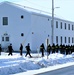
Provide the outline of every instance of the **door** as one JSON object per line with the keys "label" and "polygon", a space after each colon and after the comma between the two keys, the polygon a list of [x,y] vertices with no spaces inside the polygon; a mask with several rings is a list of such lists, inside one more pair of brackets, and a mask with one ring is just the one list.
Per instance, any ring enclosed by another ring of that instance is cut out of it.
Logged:
{"label": "door", "polygon": [[2,40],[1,45],[4,51],[7,50],[8,46],[10,43],[10,38],[8,34],[6,33],[2,35]]}

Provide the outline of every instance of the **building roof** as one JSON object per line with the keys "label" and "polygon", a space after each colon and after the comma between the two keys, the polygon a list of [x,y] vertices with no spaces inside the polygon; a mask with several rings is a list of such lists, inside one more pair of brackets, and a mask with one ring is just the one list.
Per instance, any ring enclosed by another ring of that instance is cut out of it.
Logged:
{"label": "building roof", "polygon": [[[24,5],[16,4],[16,3],[13,3],[8,1],[5,1],[0,3],[1,6],[2,4],[7,4],[7,5],[10,5],[23,10],[25,11],[32,14],[31,14],[40,15],[40,16],[48,17],[48,18],[50,17],[52,18],[51,16],[52,16],[52,14],[48,12],[46,12],[38,9],[35,9],[35,8],[27,7],[27,6],[23,6]],[[67,22],[72,22],[72,21],[69,21],[55,16],[55,18],[53,18],[58,20],[67,21]],[[73,22],[74,23],[74,22]]]}

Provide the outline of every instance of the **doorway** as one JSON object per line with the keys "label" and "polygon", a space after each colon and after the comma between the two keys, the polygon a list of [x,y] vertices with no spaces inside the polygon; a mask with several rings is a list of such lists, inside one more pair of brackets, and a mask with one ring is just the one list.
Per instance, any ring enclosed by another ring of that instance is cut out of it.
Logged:
{"label": "doorway", "polygon": [[3,51],[7,51],[8,50],[8,46],[10,43],[10,36],[6,33],[4,33],[1,38],[2,38],[2,42],[1,43],[2,49]]}

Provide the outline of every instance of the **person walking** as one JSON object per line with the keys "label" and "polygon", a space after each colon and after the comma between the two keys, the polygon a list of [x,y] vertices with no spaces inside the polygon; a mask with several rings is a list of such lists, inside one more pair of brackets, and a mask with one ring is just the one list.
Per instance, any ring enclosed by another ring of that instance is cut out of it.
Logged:
{"label": "person walking", "polygon": [[20,55],[22,56],[23,45],[21,43],[20,48]]}
{"label": "person walking", "polygon": [[30,57],[32,57],[30,53],[31,49],[30,48],[30,44],[28,43],[29,44],[25,47],[27,52],[26,53],[25,57],[29,54]]}
{"label": "person walking", "polygon": [[52,53],[55,53],[55,44],[53,42],[52,49]]}
{"label": "person walking", "polygon": [[59,49],[58,43],[55,47],[56,51],[57,54]]}
{"label": "person walking", "polygon": [[45,48],[43,42],[40,46],[40,50],[42,53],[42,57],[44,57],[44,52]]}
{"label": "person walking", "polygon": [[50,43],[47,47],[47,51],[48,55],[49,55],[51,51],[51,48]]}
{"label": "person walking", "polygon": [[9,55],[8,53],[8,57],[10,55],[12,55],[13,47],[12,49],[12,45],[11,43],[8,47]]}

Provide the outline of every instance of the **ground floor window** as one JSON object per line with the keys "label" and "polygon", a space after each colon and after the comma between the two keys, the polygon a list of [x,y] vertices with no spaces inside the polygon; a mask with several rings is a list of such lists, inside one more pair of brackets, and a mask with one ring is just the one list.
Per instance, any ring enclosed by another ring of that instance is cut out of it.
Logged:
{"label": "ground floor window", "polygon": [[65,44],[67,41],[66,40],[66,36],[65,39]]}
{"label": "ground floor window", "polygon": [[9,37],[2,37],[2,41],[9,41]]}
{"label": "ground floor window", "polygon": [[60,39],[61,43],[62,45],[62,35]]}
{"label": "ground floor window", "polygon": [[2,36],[2,42],[9,42],[10,40],[9,39],[9,35],[6,33],[5,32]]}
{"label": "ground floor window", "polygon": [[58,36],[56,36],[56,42],[58,45]]}
{"label": "ground floor window", "polygon": [[9,41],[9,37],[6,37],[5,40],[8,41]]}
{"label": "ground floor window", "polygon": [[4,41],[4,37],[2,37],[2,41]]}
{"label": "ground floor window", "polygon": [[58,43],[62,44],[69,43],[74,43],[74,37],[68,37],[64,36],[66,37],[60,36],[61,37],[58,36],[57,35],[55,40],[57,45]]}

